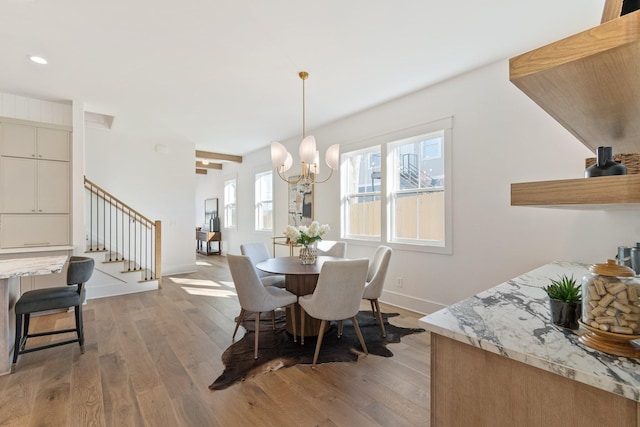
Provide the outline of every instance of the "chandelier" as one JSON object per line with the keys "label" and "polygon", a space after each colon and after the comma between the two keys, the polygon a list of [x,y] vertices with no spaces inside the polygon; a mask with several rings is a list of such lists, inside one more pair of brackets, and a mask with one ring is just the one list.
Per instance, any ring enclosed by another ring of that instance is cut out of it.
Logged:
{"label": "chandelier", "polygon": [[298,73],[303,82],[302,97],[302,135],[303,139],[299,148],[299,153],[301,165],[301,172],[299,176],[289,179],[285,176],[285,172],[290,169],[293,163],[292,155],[288,152],[284,145],[276,141],[271,142],[271,155],[272,163],[277,172],[279,177],[284,181],[290,184],[297,184],[308,186],[313,184],[326,182],[332,175],[334,170],[338,169],[339,157],[339,144],[332,145],[327,149],[325,157],[326,163],[330,170],[329,175],[323,180],[318,179],[319,171],[319,153],[316,149],[316,144],[315,139],[312,135],[306,136],[305,129],[305,80],[309,77],[309,73],[303,71]]}

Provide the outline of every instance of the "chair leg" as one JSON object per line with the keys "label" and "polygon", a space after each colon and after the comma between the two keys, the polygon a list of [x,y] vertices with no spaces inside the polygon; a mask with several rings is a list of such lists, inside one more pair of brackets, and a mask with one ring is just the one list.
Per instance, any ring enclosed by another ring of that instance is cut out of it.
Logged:
{"label": "chair leg", "polygon": [[386,337],[386,332],[383,320],[380,309],[379,304],[377,299],[373,300],[372,299],[372,304],[375,300],[375,304],[377,313],[378,320],[380,324],[382,332],[382,336],[385,337]]}
{"label": "chair leg", "polygon": [[22,329],[22,315],[16,313],[15,326],[15,342],[13,358],[11,369],[10,371],[11,373],[15,372],[15,368],[20,350],[20,346]]}
{"label": "chair leg", "polygon": [[323,338],[325,327],[327,322],[326,320],[322,320],[315,350],[313,360],[312,368],[315,368],[321,345]]}
{"label": "chair leg", "polygon": [[22,337],[20,349],[23,350],[26,345],[26,341],[28,336],[30,321],[30,313],[25,313],[24,316]]}
{"label": "chair leg", "polygon": [[294,343],[297,342],[296,324],[295,311],[295,302],[288,307],[290,311],[291,317],[291,322],[293,330]]}
{"label": "chair leg", "polygon": [[232,337],[232,341],[236,340],[235,339],[236,334],[238,330],[239,326],[243,320],[246,312],[245,311],[244,309],[241,309],[241,312],[238,317],[234,331]]}
{"label": "chair leg", "polygon": [[375,312],[374,304],[373,300],[369,300],[370,302],[372,314],[372,315],[375,319],[376,310]]}
{"label": "chair leg", "polygon": [[254,359],[258,359],[258,345],[259,341],[260,321],[260,313],[258,312],[255,317],[255,330],[254,355]]}
{"label": "chair leg", "polygon": [[301,321],[300,320],[301,330],[300,336],[301,338],[301,345],[304,345],[305,329],[304,322],[305,324],[305,312],[304,308],[300,307]]}
{"label": "chair leg", "polygon": [[343,321],[341,320],[339,321],[338,322],[338,333],[337,338],[340,339],[342,337],[343,333]]}
{"label": "chair leg", "polygon": [[275,324],[275,310],[272,310],[271,315],[272,313],[272,327],[274,331],[276,329]]}
{"label": "chair leg", "polygon": [[81,306],[74,306],[74,310],[76,326],[76,331],[80,347],[81,354],[84,354],[84,342],[83,327],[82,310]]}
{"label": "chair leg", "polygon": [[368,354],[368,350],[365,343],[359,327],[359,325],[357,321],[356,316],[353,316],[352,319],[353,325],[356,331],[358,338],[363,349],[365,354]]}

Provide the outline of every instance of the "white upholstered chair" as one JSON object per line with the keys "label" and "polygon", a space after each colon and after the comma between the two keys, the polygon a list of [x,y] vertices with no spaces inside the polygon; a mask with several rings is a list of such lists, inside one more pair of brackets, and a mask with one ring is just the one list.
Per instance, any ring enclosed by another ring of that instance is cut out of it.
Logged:
{"label": "white upholstered chair", "polygon": [[263,286],[258,276],[255,268],[248,256],[227,254],[227,258],[229,267],[241,307],[241,312],[237,320],[232,339],[234,339],[239,326],[247,312],[251,312],[255,313],[255,333],[254,358],[258,359],[258,352],[259,332],[260,328],[259,321],[261,312],[274,312],[275,308],[288,307],[292,316],[293,328],[294,342],[297,342],[296,334],[294,305],[297,301],[297,296],[289,291],[273,286]]}
{"label": "white upholstered chair", "polygon": [[364,353],[369,354],[356,318],[362,298],[369,260],[363,259],[356,260],[326,261],[322,267],[315,290],[311,295],[300,296],[298,301],[301,308],[301,343],[304,344],[304,325],[305,313],[317,319],[322,320],[313,359],[313,367],[317,361],[327,321],[338,320],[338,339],[342,334],[342,320],[351,319]]}
{"label": "white upholstered chair", "polygon": [[346,242],[338,241],[334,241],[322,240],[317,243],[317,256],[328,256],[342,258],[346,257],[347,246]]}
{"label": "white upholstered chair", "polygon": [[386,332],[383,321],[378,301],[382,293],[383,287],[387,272],[392,252],[391,248],[387,246],[379,246],[376,251],[373,258],[369,264],[365,287],[362,298],[370,301],[373,315],[377,317],[381,327],[383,337],[386,337]]}
{"label": "white upholstered chair", "polygon": [[[263,242],[259,242],[255,243],[250,243],[242,244],[240,247],[242,255],[248,256],[255,267],[256,264],[265,260],[271,258],[267,245]],[[282,288],[285,286],[285,275],[279,275],[266,272],[256,269],[256,271],[261,281],[264,286],[276,286]]]}

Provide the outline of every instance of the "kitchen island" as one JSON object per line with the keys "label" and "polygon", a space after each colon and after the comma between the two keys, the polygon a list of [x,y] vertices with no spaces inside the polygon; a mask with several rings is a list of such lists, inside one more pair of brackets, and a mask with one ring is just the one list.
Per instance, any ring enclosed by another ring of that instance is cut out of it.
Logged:
{"label": "kitchen island", "polygon": [[9,373],[10,369],[10,362],[14,346],[15,332],[15,315],[14,306],[20,295],[20,277],[39,275],[52,274],[61,272],[68,257],[63,255],[61,256],[49,256],[13,259],[0,260],[0,375]]}
{"label": "kitchen island", "polygon": [[431,334],[431,426],[566,426],[640,426],[640,361],[633,359],[609,355],[584,346],[577,338],[584,330],[572,331],[559,328],[551,323],[547,296],[543,287],[564,274],[573,275],[579,283],[588,270],[588,265],[564,262],[553,262],[423,318],[419,321]]}

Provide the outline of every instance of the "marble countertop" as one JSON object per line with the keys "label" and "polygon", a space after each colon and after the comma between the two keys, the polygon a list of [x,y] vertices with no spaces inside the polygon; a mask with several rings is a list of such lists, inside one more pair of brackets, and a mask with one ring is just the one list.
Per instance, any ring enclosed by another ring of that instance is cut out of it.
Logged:
{"label": "marble countertop", "polygon": [[548,298],[542,287],[549,284],[549,279],[558,279],[562,274],[573,275],[579,283],[588,270],[588,265],[568,262],[554,262],[541,267],[420,319],[422,326],[435,333],[574,380],[640,402],[640,360],[609,355],[585,346],[578,341],[578,336],[586,330],[570,331],[554,326],[550,318]]}
{"label": "marble countertop", "polygon": [[0,260],[0,279],[4,279],[14,277],[51,274],[61,272],[68,257],[62,254],[61,256],[52,256],[34,257]]}

